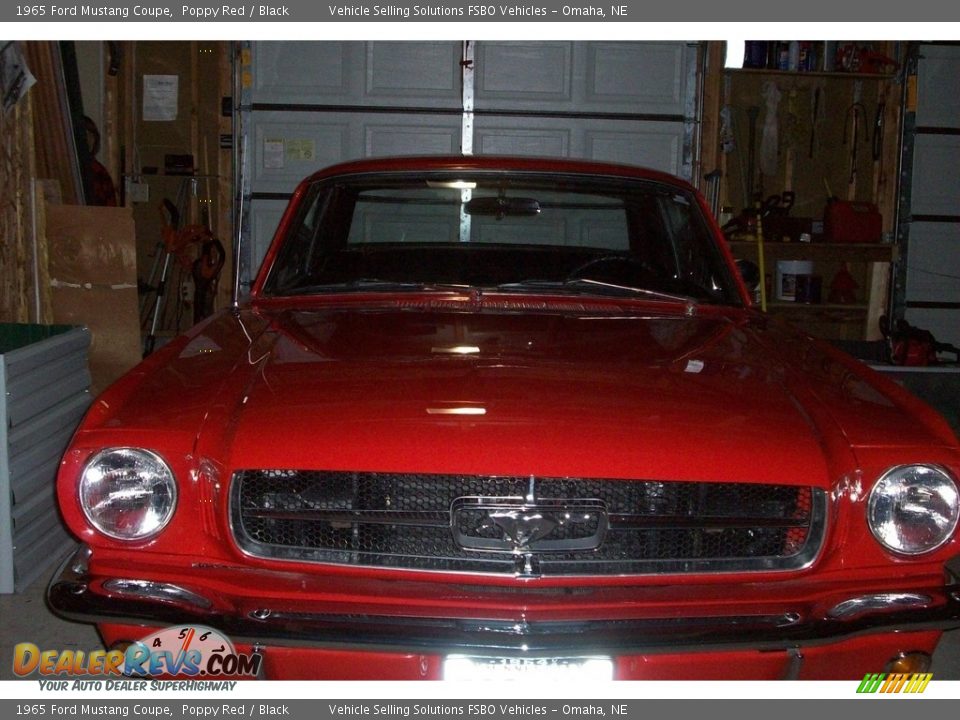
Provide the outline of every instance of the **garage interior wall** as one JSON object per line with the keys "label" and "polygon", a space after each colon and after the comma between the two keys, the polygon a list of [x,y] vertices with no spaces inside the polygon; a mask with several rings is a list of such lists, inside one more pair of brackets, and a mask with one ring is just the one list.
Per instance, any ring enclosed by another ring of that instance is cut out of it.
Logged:
{"label": "garage interior wall", "polygon": [[[164,198],[178,208],[181,225],[206,225],[229,249],[232,232],[232,160],[230,144],[230,117],[222,112],[223,101],[230,96],[230,44],[221,42],[156,42],[123,43],[123,66],[120,80],[122,97],[116,108],[120,126],[125,198],[133,208],[137,232],[137,262],[141,280],[156,286],[160,276],[157,256],[162,227],[171,218],[160,210]],[[168,336],[193,325],[191,304],[175,301],[191,295],[192,283],[188,266],[173,262],[167,289],[169,297],[159,326]],[[174,78],[177,92],[162,120],[144,113],[144,88],[156,78]],[[219,307],[229,298],[231,268],[229,260],[221,272]],[[220,143],[225,133],[228,141]]]}

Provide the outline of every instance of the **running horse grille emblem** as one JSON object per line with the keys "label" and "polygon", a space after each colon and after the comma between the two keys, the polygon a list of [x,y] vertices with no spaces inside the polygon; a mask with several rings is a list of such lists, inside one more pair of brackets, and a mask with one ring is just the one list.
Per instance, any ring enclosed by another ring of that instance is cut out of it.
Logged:
{"label": "running horse grille emblem", "polygon": [[602,501],[590,499],[538,499],[532,503],[516,498],[460,497],[451,506],[451,526],[455,540],[459,546],[467,550],[495,552],[528,553],[568,552],[594,550],[602,544],[608,525],[606,507]]}
{"label": "running horse grille emblem", "polygon": [[538,511],[523,509],[512,509],[508,510],[492,510],[487,513],[487,520],[478,528],[481,533],[494,526],[498,527],[507,538],[512,541],[516,549],[525,549],[532,543],[545,537],[558,526],[562,524],[562,520],[550,515]]}

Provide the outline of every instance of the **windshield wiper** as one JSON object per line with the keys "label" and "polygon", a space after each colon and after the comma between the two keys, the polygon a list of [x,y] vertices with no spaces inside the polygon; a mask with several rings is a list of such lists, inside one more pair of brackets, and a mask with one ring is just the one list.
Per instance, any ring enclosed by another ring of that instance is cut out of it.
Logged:
{"label": "windshield wiper", "polygon": [[302,295],[314,293],[336,293],[369,291],[398,292],[421,291],[427,292],[434,291],[453,291],[464,292],[473,289],[469,284],[400,281],[373,278],[360,278],[354,280],[331,283],[321,283],[297,287],[287,290],[283,294],[289,296]]}
{"label": "windshield wiper", "polygon": [[683,303],[695,306],[699,304],[699,300],[695,297],[684,295],[671,293],[639,287],[621,285],[585,278],[574,278],[565,281],[564,286],[590,286],[636,294],[641,294],[647,296],[675,302]]}
{"label": "windshield wiper", "polygon": [[385,291],[415,291],[429,287],[422,283],[395,281],[372,278],[362,278],[343,282],[323,283],[301,286],[286,290],[283,294],[288,296],[321,293],[361,292],[370,290]]}
{"label": "windshield wiper", "polygon": [[562,281],[538,280],[534,279],[517,282],[501,284],[497,289],[508,290],[569,290],[574,292],[593,291],[593,294],[624,296],[634,296],[639,295],[695,306],[699,304],[699,299],[690,296],[668,293],[651,289],[617,284],[586,278],[572,278]]}

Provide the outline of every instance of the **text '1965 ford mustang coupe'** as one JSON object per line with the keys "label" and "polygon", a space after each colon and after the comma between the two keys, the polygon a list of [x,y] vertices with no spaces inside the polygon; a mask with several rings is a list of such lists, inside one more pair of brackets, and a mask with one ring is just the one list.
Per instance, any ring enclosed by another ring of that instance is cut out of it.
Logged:
{"label": "text '1965 ford mustang coupe'", "polygon": [[726,245],[702,200],[690,185],[658,172],[600,163],[491,157],[362,160],[321,171],[298,186],[246,301],[214,316],[155,353],[96,400],[64,457],[57,482],[61,513],[83,546],[50,584],[49,603],[65,617],[96,623],[107,645],[128,643],[175,624],[210,626],[261,658],[260,676],[278,678],[432,679],[527,674],[627,679],[742,678],[856,678],[888,668],[924,670],[943,630],[957,626],[960,609],[957,524],[960,445],[943,419],[901,388],[850,357],[754,310]]}

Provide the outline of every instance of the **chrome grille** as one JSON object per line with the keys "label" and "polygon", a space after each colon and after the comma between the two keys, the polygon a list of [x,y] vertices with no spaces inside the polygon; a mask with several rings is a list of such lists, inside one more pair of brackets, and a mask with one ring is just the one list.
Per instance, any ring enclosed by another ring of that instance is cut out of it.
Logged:
{"label": "chrome grille", "polygon": [[385,568],[543,576],[715,572],[798,569],[810,563],[819,549],[825,530],[825,493],[815,488],[765,484],[488,476],[292,470],[242,470],[234,474],[230,496],[230,515],[234,537],[243,550],[255,556]]}

